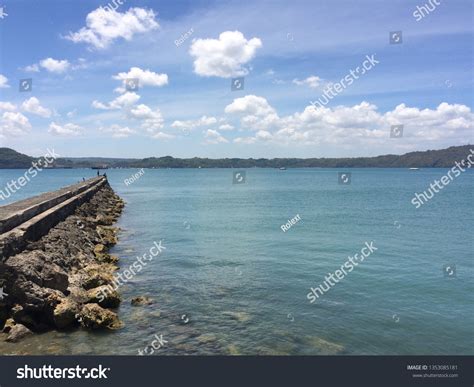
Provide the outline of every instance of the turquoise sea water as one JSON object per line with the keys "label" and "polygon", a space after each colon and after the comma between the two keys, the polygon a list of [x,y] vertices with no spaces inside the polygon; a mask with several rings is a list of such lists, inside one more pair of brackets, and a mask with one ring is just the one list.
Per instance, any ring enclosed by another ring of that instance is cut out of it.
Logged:
{"label": "turquoise sea water", "polygon": [[[185,169],[147,170],[139,180],[127,187],[123,182],[138,170],[107,170],[111,186],[128,203],[118,225],[122,229],[119,242],[112,252],[120,257],[121,268],[126,267],[160,240],[166,249],[120,290],[125,300],[117,312],[126,325],[123,329],[112,333],[90,333],[85,331],[53,332],[33,337],[16,344],[0,343],[1,353],[28,353],[135,354],[161,335],[168,343],[153,354],[308,354],[473,354],[474,343],[473,176],[472,170],[463,173],[418,210],[410,202],[415,192],[426,191],[431,182],[447,173],[447,169],[351,169],[351,185],[338,185],[338,169],[247,169],[245,184],[232,184],[232,169]],[[94,175],[94,170],[45,170],[8,201],[16,200],[73,183]],[[312,305],[306,297],[311,288],[322,284],[325,275],[336,270],[370,241],[377,247],[376,251]],[[146,307],[130,307],[130,298],[148,294],[156,303]],[[19,171],[1,170],[0,187],[20,175]],[[285,233],[279,227],[298,214],[302,218]],[[447,277],[442,270],[445,265],[455,266],[455,276]]]}

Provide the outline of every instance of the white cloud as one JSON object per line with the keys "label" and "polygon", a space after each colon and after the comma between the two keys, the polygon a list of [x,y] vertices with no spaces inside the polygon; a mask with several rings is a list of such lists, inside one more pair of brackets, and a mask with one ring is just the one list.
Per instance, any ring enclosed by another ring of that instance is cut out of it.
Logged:
{"label": "white cloud", "polygon": [[141,127],[146,130],[150,134],[155,135],[159,130],[163,128],[164,124],[164,120],[162,116],[161,112],[159,108],[153,110],[148,106],[144,104],[141,104],[133,108],[127,113],[130,117],[141,121]]}
{"label": "white cloud", "polygon": [[96,9],[88,14],[86,18],[86,27],[82,27],[78,32],[70,32],[65,38],[76,43],[86,43],[91,47],[97,49],[104,49],[110,46],[114,40],[121,38],[130,41],[135,34],[144,33],[159,28],[159,25],[155,19],[155,15],[154,10],[135,7],[123,13],[118,12],[114,10],[106,10],[102,8]]}
{"label": "white cloud", "polygon": [[256,138],[252,137],[238,137],[233,140],[234,143],[241,144],[253,144],[257,141]]}
{"label": "white cloud", "polygon": [[0,135],[5,136],[21,136],[27,134],[31,128],[31,125],[27,117],[22,114],[18,112],[4,112],[1,119],[0,124]]}
{"label": "white cloud", "polygon": [[243,66],[255,57],[257,49],[261,47],[263,42],[258,38],[253,38],[248,41],[240,31],[227,31],[220,34],[218,39],[194,39],[189,52],[191,56],[195,58],[194,63],[194,70],[196,74],[203,76],[215,76],[225,78],[236,76],[243,76],[248,74],[248,69]]}
{"label": "white cloud", "polygon": [[92,107],[97,109],[108,110],[120,109],[134,105],[140,98],[140,96],[133,92],[128,92],[121,95],[113,100],[107,104],[105,104],[96,100],[92,101]]}
{"label": "white cloud", "polygon": [[61,136],[76,136],[81,134],[82,130],[80,126],[70,123],[63,125],[58,124],[54,122],[52,122],[49,127],[49,128],[48,132],[52,134],[52,135]]}
{"label": "white cloud", "polygon": [[130,136],[131,135],[136,133],[136,131],[127,127],[123,127],[119,125],[115,124],[105,128],[103,127],[98,130],[100,130],[104,132],[111,133],[113,138],[126,138]]}
{"label": "white cloud", "polygon": [[198,127],[207,126],[213,125],[217,123],[217,118],[213,117],[202,116],[200,119],[194,120],[181,121],[177,120],[172,123],[171,127],[176,128],[182,130],[192,130]]}
{"label": "white cloud", "polygon": [[41,67],[45,69],[49,72],[56,73],[60,74],[63,73],[69,69],[70,65],[69,61],[65,60],[58,60],[51,58],[47,58],[42,60],[41,60],[39,64]]}
{"label": "white cloud", "polygon": [[77,109],[74,109],[74,110],[67,112],[66,116],[69,118],[71,118],[75,117],[77,113]]}
{"label": "white cloud", "polygon": [[[132,67],[129,72],[122,72],[113,77],[114,79],[122,81],[125,86],[125,80],[130,79],[139,79],[139,87],[148,86],[160,87],[168,84],[168,75],[156,73],[149,70],[143,70],[137,67]],[[126,90],[123,86],[119,88],[115,89],[115,91],[122,93]]]}
{"label": "white cloud", "polygon": [[13,111],[17,109],[17,106],[9,102],[4,102],[0,101],[0,110],[11,111]]}
{"label": "white cloud", "polygon": [[29,65],[21,69],[24,71],[27,72],[40,72],[39,65],[35,63],[36,64]]}
{"label": "white cloud", "polygon": [[220,134],[217,130],[209,129],[203,133],[205,133],[205,143],[210,144],[228,143],[229,141]]}
{"label": "white cloud", "polygon": [[162,132],[158,132],[151,137],[155,139],[165,140],[169,140],[175,138],[175,136],[174,135]]}
{"label": "white cloud", "polygon": [[234,126],[233,126],[229,124],[224,124],[219,126],[219,130],[224,131],[230,131],[234,130]]}
{"label": "white cloud", "polygon": [[4,75],[0,74],[0,88],[9,88],[10,86],[8,84],[8,80]]}
{"label": "white cloud", "polygon": [[253,95],[248,95],[243,97],[234,99],[234,101],[225,108],[225,113],[237,113],[247,115],[264,116],[275,113],[275,111],[269,104],[265,98]]}
{"label": "white cloud", "polygon": [[247,95],[247,96],[235,99],[234,101],[225,108],[225,113],[232,114],[239,114],[241,117],[241,126],[254,130],[265,129],[278,122],[279,118],[274,108],[270,106],[265,98],[253,95]]}
{"label": "white cloud", "polygon": [[[280,118],[264,97],[248,96],[235,100],[225,108],[225,113],[242,115],[241,126],[256,131],[256,135],[248,137],[239,137],[234,139],[234,143],[249,144],[265,141],[269,141],[280,144],[298,143],[308,145],[321,144],[325,145],[364,146],[397,146],[416,149],[429,143],[434,145],[441,146],[472,142],[474,115],[466,105],[442,103],[435,109],[421,109],[400,104],[393,110],[385,113],[379,112],[377,106],[366,102],[351,106],[344,106],[316,108],[308,106],[304,111]],[[390,137],[390,127],[395,124],[404,124],[404,141],[394,142]]]}
{"label": "white cloud", "polygon": [[82,58],[78,58],[77,62],[74,64],[72,64],[71,68],[74,70],[78,70],[85,69],[89,67],[89,64],[86,59]]}
{"label": "white cloud", "polygon": [[25,111],[32,114],[38,115],[42,117],[47,118],[51,117],[52,113],[49,109],[45,108],[40,104],[39,100],[35,97],[31,97],[30,99],[26,100],[22,103],[21,108]]}
{"label": "white cloud", "polygon": [[309,86],[310,88],[317,89],[321,87],[322,85],[322,80],[320,77],[312,75],[307,78],[303,80],[295,79],[292,82],[297,85],[302,86]]}

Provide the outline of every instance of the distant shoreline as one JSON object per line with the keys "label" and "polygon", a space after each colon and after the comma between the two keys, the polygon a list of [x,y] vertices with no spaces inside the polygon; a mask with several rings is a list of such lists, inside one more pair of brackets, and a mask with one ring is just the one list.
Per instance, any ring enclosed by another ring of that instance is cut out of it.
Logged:
{"label": "distant shoreline", "polygon": [[[456,161],[465,159],[467,155],[474,153],[474,145],[464,145],[462,146],[454,146],[444,149],[412,152],[401,155],[385,155],[370,157],[338,158],[275,158],[271,159],[259,158],[250,158],[246,159],[238,158],[211,159],[207,158],[176,158],[169,156],[138,159],[110,158],[76,158],[58,157],[50,167],[54,169],[78,169],[82,168],[103,169],[128,168],[165,169],[173,168],[177,169],[188,168],[196,169],[223,168],[307,168],[451,168]],[[0,148],[0,169],[28,169],[32,163],[38,159],[19,153],[9,148]]]}

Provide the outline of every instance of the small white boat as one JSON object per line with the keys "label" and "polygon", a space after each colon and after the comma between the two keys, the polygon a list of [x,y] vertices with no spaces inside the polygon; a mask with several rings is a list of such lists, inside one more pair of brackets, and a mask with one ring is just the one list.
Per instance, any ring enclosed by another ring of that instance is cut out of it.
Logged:
{"label": "small white boat", "polygon": [[413,167],[408,169],[412,170],[419,170],[419,168]]}

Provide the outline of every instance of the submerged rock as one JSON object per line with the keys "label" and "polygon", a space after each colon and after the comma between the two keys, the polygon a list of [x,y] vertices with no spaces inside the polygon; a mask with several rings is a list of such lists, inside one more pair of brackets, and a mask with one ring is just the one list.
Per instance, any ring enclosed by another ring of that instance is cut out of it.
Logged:
{"label": "submerged rock", "polygon": [[217,341],[217,336],[213,334],[203,334],[199,336],[196,339],[199,343],[206,344]]}
{"label": "submerged rock", "polygon": [[239,322],[245,322],[249,321],[251,317],[248,313],[244,312],[236,312],[228,311],[221,313],[224,315],[230,317],[230,318]]}
{"label": "submerged rock", "polygon": [[131,303],[132,306],[139,306],[150,305],[154,303],[154,300],[146,296],[140,296],[132,298]]}
{"label": "submerged rock", "polygon": [[317,354],[324,355],[333,355],[340,354],[344,352],[345,348],[341,345],[327,341],[318,337],[309,336],[305,339],[311,347],[317,350]]}

